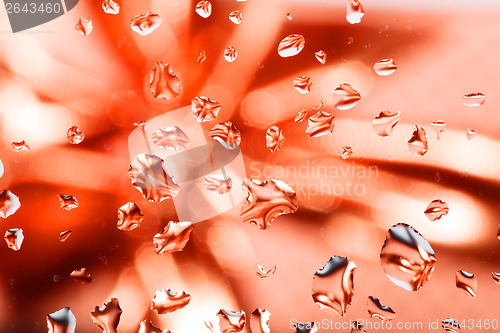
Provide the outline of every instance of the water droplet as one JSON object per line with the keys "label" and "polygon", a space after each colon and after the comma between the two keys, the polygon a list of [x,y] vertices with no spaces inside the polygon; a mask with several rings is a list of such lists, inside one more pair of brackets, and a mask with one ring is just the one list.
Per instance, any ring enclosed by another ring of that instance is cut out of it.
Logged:
{"label": "water droplet", "polygon": [[212,322],[208,320],[204,321],[205,325],[211,332],[215,332],[215,330]]}
{"label": "water droplet", "polygon": [[262,230],[269,228],[273,222],[278,216],[296,212],[298,203],[296,194],[292,187],[282,181],[270,179],[262,182],[254,179],[245,179],[242,184],[242,188],[246,195],[246,199],[243,203],[240,215],[244,222],[256,225]]}
{"label": "water droplet", "polygon": [[375,64],[373,67],[376,73],[377,74],[381,76],[387,76],[394,73],[397,69],[397,67],[393,59],[391,58],[387,58],[389,59],[384,59],[377,62]]}
{"label": "water droplet", "polygon": [[46,316],[48,329],[48,333],[74,333],[76,325],[76,318],[68,306],[57,311]]}
{"label": "water droplet", "polygon": [[118,215],[117,228],[121,230],[127,231],[131,231],[135,229],[140,226],[144,215],[142,213],[139,207],[133,202],[128,202],[122,206],[118,210]]}
{"label": "water droplet", "polygon": [[295,117],[294,121],[297,123],[304,121],[307,116],[307,111],[304,109],[303,109],[299,111],[298,112]]}
{"label": "water droplet", "polygon": [[153,238],[153,243],[155,247],[155,252],[158,254],[171,253],[183,250],[189,240],[193,228],[191,222],[178,222],[170,221],[161,232],[157,233]]}
{"label": "water droplet", "polygon": [[84,140],[85,136],[83,132],[76,126],[72,126],[72,127],[68,129],[67,133],[67,137],[68,141],[72,144],[78,144],[82,142]]}
{"label": "water droplet", "polygon": [[214,120],[218,115],[221,108],[220,104],[217,101],[207,97],[201,96],[197,96],[192,99],[192,111],[193,115],[198,122],[205,122]]}
{"label": "water droplet", "polygon": [[393,320],[396,316],[394,311],[388,306],[382,305],[378,298],[369,295],[367,303],[368,311],[368,312],[371,318],[377,318],[383,321],[388,321]]}
{"label": "water droplet", "polygon": [[270,333],[270,328],[269,324],[271,313],[267,310],[259,308],[257,308],[252,312],[250,320],[250,324],[251,332],[254,333]]}
{"label": "water droplet", "polygon": [[322,108],[323,106],[324,105],[322,100],[320,100],[319,105],[316,107],[312,107],[313,110],[318,110]]}
{"label": "water droplet", "polygon": [[220,173],[212,173],[204,177],[204,185],[206,189],[212,192],[216,192],[219,194],[225,194],[229,192],[232,187],[232,179],[224,174]]}
{"label": "water droplet", "polygon": [[170,100],[174,98],[179,95],[180,91],[180,83],[178,77],[173,72],[172,67],[168,64],[161,61],[157,61],[154,66],[152,70],[150,75],[149,84],[150,90],[154,98],[161,99]]}
{"label": "water droplet", "polygon": [[350,45],[354,43],[354,38],[352,37],[348,37],[347,40],[347,44]]}
{"label": "water droplet", "polygon": [[353,321],[351,324],[351,328],[350,333],[365,332],[366,332],[366,328],[359,322],[357,321]]}
{"label": "water droplet", "polygon": [[123,312],[119,304],[119,300],[116,298],[112,298],[108,302],[104,303],[102,308],[97,306],[95,306],[93,310],[90,314],[93,322],[95,324],[105,333],[116,333],[122,312]]}
{"label": "water droplet", "polygon": [[355,24],[360,23],[362,18],[364,15],[364,11],[361,3],[357,0],[347,0],[347,4],[346,19],[350,24]]}
{"label": "water droplet", "polygon": [[424,128],[417,125],[415,125],[415,129],[410,140],[408,142],[408,147],[410,152],[416,155],[421,156],[425,155],[427,153],[428,149],[428,144],[426,136],[426,132]]}
{"label": "water droplet", "polygon": [[500,273],[494,272],[492,272],[492,277],[494,281],[498,284],[500,284]]}
{"label": "water droplet", "polygon": [[291,57],[296,55],[301,52],[305,45],[305,39],[302,35],[296,34],[291,34],[283,39],[279,44],[278,49],[278,54],[282,57]]}
{"label": "water droplet", "polygon": [[147,11],[147,12],[135,16],[131,21],[131,29],[136,32],[142,36],[145,36],[151,33],[155,30],[160,26],[162,20],[160,16],[151,12]]}
{"label": "water droplet", "polygon": [[456,287],[463,290],[471,297],[475,297],[477,293],[477,280],[474,274],[470,273],[467,272],[463,270],[460,270],[456,272]]}
{"label": "water droplet", "polygon": [[212,5],[209,1],[203,0],[199,2],[198,2],[195,8],[196,13],[202,17],[203,18],[207,18],[211,15],[212,9]]}
{"label": "water droplet", "polygon": [[17,152],[28,151],[30,151],[29,145],[24,141],[26,140],[23,140],[19,142],[12,142],[11,145],[12,149]]}
{"label": "water droplet", "polygon": [[386,25],[385,26],[379,29],[379,34],[381,34],[389,29],[389,27],[390,26]]}
{"label": "water droplet", "polygon": [[78,200],[74,197],[75,196],[58,194],[59,195],[57,195],[60,201],[60,207],[65,210],[69,210],[68,211],[78,207],[79,205]]}
{"label": "water droplet", "polygon": [[166,329],[162,331],[161,329],[153,325],[151,321],[147,320],[144,320],[140,322],[140,326],[139,331],[138,333],[171,333],[171,331]]}
{"label": "water droplet", "polygon": [[186,306],[190,302],[191,298],[190,294],[183,291],[176,292],[169,289],[167,290],[163,289],[157,291],[151,301],[151,310],[153,310],[158,314],[164,314],[173,312]]}
{"label": "water droplet", "polygon": [[305,323],[299,323],[295,324],[296,332],[299,333],[314,333],[318,332],[318,327],[315,322],[307,322]]}
{"label": "water droplet", "polygon": [[205,50],[201,49],[200,48],[199,54],[197,59],[197,63],[203,63],[206,59],[206,54]]}
{"label": "water droplet", "polygon": [[308,124],[306,129],[306,133],[311,137],[317,137],[329,134],[333,132],[334,128],[334,116],[327,112],[323,111],[319,111],[313,115],[308,118]]}
{"label": "water droplet", "polygon": [[463,104],[467,106],[482,106],[485,102],[485,95],[482,93],[479,92],[475,93],[471,93],[464,95],[463,100]]}
{"label": "water droplet", "polygon": [[271,152],[275,152],[281,149],[283,146],[285,139],[281,129],[277,126],[273,126],[269,127],[266,133],[266,146],[268,147]]}
{"label": "water droplet", "polygon": [[286,16],[289,21],[293,20],[292,14],[291,13],[287,13]]}
{"label": "water droplet", "polygon": [[440,199],[438,199],[431,201],[431,202],[427,207],[424,213],[428,219],[432,222],[440,219],[448,214],[449,210],[448,204]]}
{"label": "water droplet", "polygon": [[165,167],[162,159],[154,155],[142,153],[136,156],[131,162],[128,174],[133,186],[138,189],[146,200],[153,202],[158,202],[175,197],[180,190],[179,184],[178,186],[172,177]]}
{"label": "water droplet", "polygon": [[448,124],[442,120],[436,120],[431,123],[431,125],[436,133],[438,141],[439,140],[441,139],[440,134],[446,130],[446,125]]}
{"label": "water droplet", "polygon": [[390,111],[381,111],[374,119],[372,124],[374,130],[377,135],[384,137],[389,136],[393,131],[394,127],[398,124],[401,119],[401,112],[399,111],[394,112]]}
{"label": "water droplet", "polygon": [[92,278],[91,274],[89,274],[86,268],[82,268],[79,270],[75,270],[70,273],[70,277],[76,282],[82,284],[88,284],[92,282]]}
{"label": "water droplet", "polygon": [[220,332],[225,333],[237,333],[242,331],[246,322],[246,315],[243,310],[239,311],[234,311],[222,309],[218,312],[217,316],[219,319]]}
{"label": "water droplet", "polygon": [[113,14],[115,15],[119,13],[120,7],[115,1],[111,0],[103,0],[102,5],[102,7],[105,13],[109,14]]}
{"label": "water droplet", "polygon": [[352,155],[353,152],[351,147],[349,146],[343,146],[342,149],[341,158],[344,159],[349,159]]}
{"label": "water droplet", "polygon": [[341,83],[334,91],[334,95],[340,96],[340,99],[335,103],[335,107],[340,110],[347,110],[352,108],[358,104],[361,98],[360,93],[351,87],[351,85],[347,83]]}
{"label": "water droplet", "polygon": [[190,141],[186,134],[179,127],[175,126],[170,126],[172,127],[161,128],[153,133],[152,136],[153,143],[158,147],[167,149],[175,151],[179,151],[186,150],[190,143]]}
{"label": "water droplet", "polygon": [[84,19],[81,16],[78,22],[75,27],[75,30],[84,36],[88,36],[92,31],[93,29],[93,24],[91,20]]}
{"label": "water droplet", "polygon": [[428,282],[435,267],[436,263],[435,253],[429,244],[418,231],[409,225],[404,223],[398,223],[389,229],[383,246],[380,253],[381,264],[384,271],[388,278],[395,284],[400,287],[409,291],[415,291],[421,288]]}
{"label": "water droplet", "polygon": [[238,54],[237,50],[234,47],[230,46],[224,50],[224,56],[225,60],[229,62],[233,62],[236,58]]}
{"label": "water droplet", "polygon": [[134,124],[133,125],[138,128],[139,128],[144,132],[148,130],[149,126],[149,124],[145,121],[140,121],[138,122],[134,122]]}
{"label": "water droplet", "polygon": [[59,234],[59,240],[60,242],[64,242],[68,239],[72,232],[71,230],[67,230],[62,232]]}
{"label": "water droplet", "polygon": [[325,51],[324,50],[320,50],[315,53],[316,60],[317,59],[321,64],[325,64],[326,62],[327,56]]}
{"label": "water droplet", "polygon": [[473,139],[476,135],[476,131],[474,129],[468,128],[467,130],[467,134],[466,136],[468,140],[469,140]]}
{"label": "water droplet", "polygon": [[357,268],[354,262],[347,257],[333,256],[329,260],[323,267],[316,271],[313,278],[312,297],[315,303],[319,306],[321,310],[333,313],[337,313],[343,317],[351,304],[354,293],[354,273]]}
{"label": "water droplet", "polygon": [[446,332],[455,333],[459,333],[460,331],[460,327],[458,321],[452,318],[447,318],[442,321],[442,327]]}
{"label": "water droplet", "polygon": [[276,270],[276,266],[274,266],[268,270],[266,270],[259,264],[257,264],[256,267],[256,275],[260,278],[265,278],[270,276],[274,274]]}
{"label": "water droplet", "polygon": [[9,229],[5,232],[4,239],[8,247],[9,248],[15,251],[16,251],[20,250],[22,243],[24,239],[23,230],[19,228],[11,228],[13,229]]}
{"label": "water droplet", "polygon": [[298,77],[294,79],[293,83],[293,87],[299,92],[303,94],[305,94],[311,91],[312,82],[310,81],[310,77]]}
{"label": "water droplet", "polygon": [[4,190],[0,192],[0,217],[4,219],[13,214],[19,209],[21,205],[18,197],[14,194],[8,190]]}
{"label": "water droplet", "polygon": [[231,121],[226,121],[228,122],[216,124],[209,132],[209,137],[212,139],[217,141],[223,145],[227,149],[234,149],[241,144],[241,134],[239,130],[235,127]]}
{"label": "water droplet", "polygon": [[242,21],[243,17],[241,12],[236,10],[237,11],[232,11],[229,15],[229,19],[235,24],[240,24]]}

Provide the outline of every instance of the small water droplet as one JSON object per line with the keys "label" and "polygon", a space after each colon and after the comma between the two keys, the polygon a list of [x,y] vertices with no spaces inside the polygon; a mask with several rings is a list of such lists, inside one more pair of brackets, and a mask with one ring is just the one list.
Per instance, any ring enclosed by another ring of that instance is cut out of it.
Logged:
{"label": "small water droplet", "polygon": [[178,222],[170,221],[163,230],[156,234],[153,238],[153,243],[155,247],[155,252],[158,254],[171,253],[183,250],[189,240],[193,228],[191,222]]}
{"label": "small water droplet", "polygon": [[170,290],[163,289],[157,291],[151,301],[151,310],[153,310],[158,314],[164,314],[173,312],[186,306],[190,302],[191,298],[190,294],[189,294],[184,291],[180,291],[178,292]]}
{"label": "small water droplet", "polygon": [[19,228],[11,228],[13,229],[9,229],[5,232],[4,239],[8,247],[9,248],[15,251],[16,251],[20,250],[22,243],[24,239],[23,230]]}
{"label": "small water droplet", "polygon": [[92,278],[91,274],[89,274],[86,268],[82,268],[79,270],[75,270],[70,273],[70,277],[76,282],[82,284],[88,284],[92,282]]}
{"label": "small water droplet", "polygon": [[424,212],[425,216],[432,222],[438,220],[447,215],[449,211],[449,207],[447,203],[439,199],[438,199],[431,201],[431,202],[427,207]]}
{"label": "small water droplet", "polygon": [[13,214],[20,208],[21,204],[18,197],[14,194],[8,190],[4,190],[0,192],[0,217],[5,219],[6,218]]}
{"label": "small water droplet", "polygon": [[296,194],[292,187],[282,181],[270,179],[262,182],[254,179],[245,179],[242,184],[242,188],[246,195],[246,199],[243,203],[240,215],[244,222],[256,225],[262,230],[269,228],[273,222],[278,216],[296,212],[298,206]]}
{"label": "small water droplet", "polygon": [[206,54],[205,50],[201,49],[200,48],[199,54],[197,58],[197,63],[203,63],[206,59]]}
{"label": "small water droplet", "polygon": [[298,77],[294,79],[293,83],[293,87],[299,92],[303,94],[309,93],[311,90],[312,82],[310,81],[310,77]]}
{"label": "small water droplet", "polygon": [[316,107],[312,107],[313,110],[318,110],[322,108],[323,106],[324,105],[322,100],[320,100],[319,105]]}
{"label": "small water droplet", "polygon": [[93,310],[90,314],[93,322],[95,324],[105,333],[116,333],[122,312],[123,312],[119,304],[119,300],[116,298],[111,298],[108,302],[104,303],[102,308],[97,306],[95,306]]}
{"label": "small water droplet", "polygon": [[23,140],[19,142],[12,142],[11,145],[12,149],[17,152],[28,151],[30,151],[30,147],[29,146],[25,141],[26,140]]}
{"label": "small water droplet", "polygon": [[342,149],[341,158],[344,159],[348,159],[352,156],[353,152],[351,147],[349,146],[343,146]]}
{"label": "small water droplet", "polygon": [[294,121],[297,123],[301,122],[305,120],[307,116],[307,111],[305,109],[301,109],[296,115]]}
{"label": "small water droplet", "polygon": [[256,267],[256,275],[260,278],[265,278],[270,276],[274,274],[276,270],[276,266],[274,266],[268,270],[266,270],[259,264],[257,264]]}
{"label": "small water droplet", "polygon": [[179,151],[186,150],[190,143],[190,141],[186,134],[179,127],[175,126],[170,126],[172,127],[161,128],[156,131],[152,134],[152,139],[154,144],[158,147],[175,151]]}
{"label": "small water droplet", "polygon": [[353,321],[351,324],[351,328],[350,333],[366,332],[366,328],[359,322],[357,321]]}
{"label": "small water droplet", "polygon": [[436,264],[436,259],[434,251],[429,244],[419,232],[409,225],[404,223],[398,223],[389,229],[383,246],[380,253],[381,264],[384,271],[388,278],[395,284],[400,287],[409,291],[416,291],[425,285],[430,278]]}
{"label": "small water droplet", "polygon": [[385,26],[379,29],[379,34],[381,34],[389,29],[389,27],[390,26],[386,25]]}
{"label": "small water droplet", "polygon": [[242,21],[243,17],[241,12],[236,10],[237,11],[232,11],[229,15],[229,20],[235,24],[240,24]]}
{"label": "small water droplet", "polygon": [[436,120],[431,123],[431,125],[435,132],[436,132],[437,138],[439,140],[441,139],[440,134],[446,130],[446,125],[448,124],[442,120]]}
{"label": "small water droplet", "polygon": [[237,57],[238,53],[235,47],[229,46],[224,51],[224,56],[225,60],[229,62],[233,62]]}
{"label": "small water droplet", "polygon": [[67,230],[62,232],[59,234],[59,240],[60,242],[64,242],[68,239],[72,232],[71,230]]}
{"label": "small water droplet", "polygon": [[79,205],[78,201],[77,200],[74,196],[70,195],[65,195],[59,194],[57,195],[60,201],[60,207],[65,210],[69,210],[68,211],[78,207]]}
{"label": "small water droplet", "polygon": [[398,124],[401,119],[401,112],[399,111],[394,112],[390,111],[381,111],[374,119],[372,123],[375,133],[383,137],[389,136],[393,131],[394,127]]}
{"label": "small water droplet", "polygon": [[48,333],[74,333],[76,325],[76,318],[68,306],[57,311],[46,316],[48,329]]}
{"label": "small water droplet", "polygon": [[494,281],[498,284],[500,284],[500,273],[494,272],[492,272],[492,277]]}
{"label": "small water droplet", "polygon": [[458,333],[460,332],[460,328],[459,324],[457,320],[452,318],[447,318],[442,321],[442,328],[447,332],[454,333]]}
{"label": "small water droplet", "polygon": [[231,190],[232,186],[232,179],[224,174],[215,172],[204,177],[204,186],[208,191],[215,192],[219,194],[226,194]]}
{"label": "small water droplet", "polygon": [[319,62],[324,65],[326,62],[327,56],[325,51],[324,50],[320,50],[316,52],[315,53],[315,57],[317,60]]}
{"label": "small water droplet", "polygon": [[323,111],[319,111],[313,115],[308,118],[308,124],[306,129],[306,133],[311,137],[317,137],[329,134],[333,132],[334,128],[334,116],[327,112]]}
{"label": "small water droplet", "polygon": [[171,331],[167,329],[163,330],[163,331],[159,328],[153,325],[151,321],[147,320],[144,320],[140,322],[140,327],[138,333],[171,333]]}
{"label": "small water droplet", "polygon": [[250,324],[251,332],[254,333],[270,333],[270,324],[269,324],[271,313],[267,310],[259,308],[257,308],[252,312],[250,320]]}
{"label": "small water droplet", "polygon": [[289,21],[293,20],[292,14],[291,13],[287,13],[286,16]]}
{"label": "small water droplet", "polygon": [[139,227],[140,227],[143,217],[144,216],[141,211],[139,207],[133,202],[128,202],[122,206],[118,210],[118,217],[117,226],[118,230],[131,231]]}
{"label": "small water droplet", "polygon": [[161,61],[157,61],[154,66],[152,70],[150,75],[149,84],[150,90],[154,98],[161,99],[170,100],[176,97],[180,94],[180,82],[177,76],[173,72],[171,65],[168,64]]}
{"label": "small water droplet", "polygon": [[119,13],[120,7],[115,1],[111,0],[103,0],[102,5],[102,7],[105,13],[115,15]]}
{"label": "small water droplet", "polygon": [[133,125],[138,128],[139,128],[144,132],[148,130],[149,126],[149,124],[145,121],[140,121],[138,122],[134,122],[134,124]]}
{"label": "small water droplet", "polygon": [[203,18],[207,18],[211,15],[212,9],[212,5],[209,1],[203,0],[198,2],[195,8],[195,12],[200,16]]}
{"label": "small water droplet", "polygon": [[140,35],[143,36],[149,35],[151,33],[159,27],[162,21],[161,17],[157,14],[152,13],[148,11],[147,12],[137,15],[131,19],[131,29]]}
{"label": "small water droplet", "polygon": [[397,66],[392,58],[387,58],[389,59],[384,59],[377,62],[375,64],[373,67],[376,73],[377,74],[381,76],[387,76],[392,74],[397,70]]}
{"label": "small water droplet", "polygon": [[234,311],[222,309],[216,314],[219,319],[220,332],[224,333],[237,333],[242,331],[246,322],[246,315],[243,310],[239,311]]}
{"label": "small water droplet", "polygon": [[369,295],[367,303],[368,311],[368,312],[371,318],[377,318],[383,321],[388,321],[393,320],[396,316],[394,310],[392,310],[389,306],[383,305],[381,303],[379,299],[375,297]]}
{"label": "small water droplet", "polygon": [[266,133],[266,145],[268,149],[272,152],[275,152],[281,149],[283,146],[285,139],[281,129],[277,126],[273,126],[269,127]]}
{"label": "small water droplet", "polygon": [[191,106],[192,104],[192,111],[193,115],[198,122],[206,122],[214,120],[218,116],[221,106],[217,101],[207,97],[203,96],[197,96],[192,99]]}
{"label": "small water droplet", "polygon": [[58,283],[64,279],[60,276],[56,274],[54,275],[53,276],[53,281],[54,283]]}
{"label": "small water droplet", "polygon": [[318,331],[318,325],[314,322],[307,322],[305,323],[301,322],[294,325],[297,333],[317,333]]}
{"label": "small water droplet", "polygon": [[206,327],[212,332],[215,332],[214,326],[212,322],[208,320],[205,320],[204,322]]}
{"label": "small water droplet", "polygon": [[179,185],[177,185],[172,177],[165,167],[162,159],[155,155],[142,153],[136,156],[131,162],[128,174],[133,186],[138,189],[146,200],[153,202],[158,202],[175,197],[179,193],[180,189]]}
{"label": "small water droplet", "polygon": [[87,36],[92,32],[93,28],[93,24],[91,20],[83,19],[85,18],[80,17],[75,27],[75,30],[84,36]]}
{"label": "small water droplet", "polygon": [[214,140],[218,141],[221,144],[227,149],[234,149],[240,145],[241,141],[241,133],[234,125],[231,121],[226,121],[228,122],[216,124],[209,132],[209,137]]}
{"label": "small water droplet", "polygon": [[428,144],[426,136],[426,132],[424,128],[420,126],[416,125],[415,124],[415,129],[412,135],[412,136],[408,142],[408,147],[410,152],[416,155],[421,156],[425,155],[427,153],[428,149]]}
{"label": "small water droplet", "polygon": [[456,287],[463,290],[471,297],[475,297],[477,293],[477,280],[474,274],[470,273],[467,272],[463,270],[460,270],[456,272]]}
{"label": "small water droplet", "polygon": [[467,130],[467,134],[466,136],[468,140],[469,140],[473,139],[476,135],[476,131],[474,129],[468,128]]}
{"label": "small water droplet", "polygon": [[357,0],[347,0],[347,4],[346,19],[350,24],[356,24],[361,22],[361,20],[365,13],[364,12],[362,4]]}
{"label": "small water droplet", "polygon": [[301,52],[305,45],[305,39],[302,35],[296,34],[291,34],[283,39],[279,44],[278,49],[278,54],[282,57],[291,57],[296,55]]}
{"label": "small water droplet", "polygon": [[347,44],[350,45],[354,43],[354,38],[350,36],[347,38]]}
{"label": "small water droplet", "polygon": [[358,104],[361,98],[361,96],[359,92],[352,88],[350,84],[346,83],[342,83],[334,90],[334,94],[340,97],[338,101],[335,103],[335,107],[340,110],[347,110],[352,108]]}
{"label": "small water droplet", "polygon": [[482,106],[485,102],[485,96],[483,93],[477,92],[473,93],[465,94],[463,98],[463,104],[467,106],[473,107],[474,106]]}
{"label": "small water droplet", "polygon": [[83,132],[76,126],[73,126],[69,128],[67,132],[67,137],[68,141],[72,144],[78,144],[82,142],[84,140],[85,136]]}
{"label": "small water droplet", "polygon": [[354,273],[357,268],[354,262],[347,257],[333,256],[329,260],[324,266],[316,271],[313,278],[312,297],[315,303],[319,306],[321,310],[333,313],[337,313],[342,317],[345,315],[348,308],[351,304],[354,293]]}

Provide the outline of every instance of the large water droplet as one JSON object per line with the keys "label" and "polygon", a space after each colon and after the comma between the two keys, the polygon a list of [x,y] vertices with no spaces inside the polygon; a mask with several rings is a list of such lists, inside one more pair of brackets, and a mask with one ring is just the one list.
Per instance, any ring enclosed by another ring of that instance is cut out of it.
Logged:
{"label": "large water droplet", "polygon": [[122,312],[123,312],[119,304],[119,300],[116,298],[111,298],[108,302],[104,303],[102,308],[97,306],[96,305],[90,315],[94,324],[95,324],[105,333],[116,333]]}
{"label": "large water droplet", "polygon": [[460,332],[460,328],[459,324],[457,320],[452,318],[447,318],[442,321],[442,328],[447,332],[454,333],[458,333]]}
{"label": "large water droplet", "polygon": [[150,90],[154,98],[161,99],[170,100],[174,98],[179,95],[180,91],[180,82],[177,76],[173,72],[172,67],[168,64],[161,61],[157,61],[154,66],[150,75],[149,84]]}
{"label": "large water droplet", "polygon": [[266,270],[259,264],[257,264],[256,267],[256,275],[260,278],[265,278],[270,276],[274,274],[276,270],[276,266],[274,266],[268,270]]}
{"label": "large water droplet", "polygon": [[301,52],[305,45],[305,39],[302,35],[296,34],[291,34],[283,39],[279,44],[278,49],[278,54],[282,57],[289,57],[294,56]]}
{"label": "large water droplet", "polygon": [[364,15],[364,11],[361,3],[357,0],[347,0],[347,4],[346,19],[350,24],[355,24],[360,23],[362,18]]}
{"label": "large water droplet", "polygon": [[298,77],[293,80],[293,87],[299,92],[303,94],[309,93],[311,90],[312,82],[310,81],[310,77],[304,77]]}
{"label": "large water droplet", "polygon": [[463,100],[463,104],[467,106],[482,106],[485,102],[485,95],[482,93],[479,92],[475,93],[471,93],[464,95]]}
{"label": "large water droplet", "polygon": [[427,153],[428,149],[428,142],[426,136],[426,132],[424,128],[420,126],[416,125],[415,124],[415,129],[412,135],[412,136],[408,142],[408,147],[410,152],[416,155],[421,156],[425,155]]}
{"label": "large water droplet", "polygon": [[217,141],[223,145],[227,149],[234,149],[241,144],[241,133],[234,125],[231,121],[226,121],[228,122],[216,124],[209,132],[209,137],[212,139]]}
{"label": "large water droplet", "polygon": [[21,204],[18,197],[14,194],[8,190],[4,190],[0,192],[0,217],[4,219],[13,214],[20,208]]}
{"label": "large water droplet", "polygon": [[397,67],[393,59],[391,58],[387,58],[389,59],[383,59],[375,63],[373,67],[376,73],[381,76],[387,76],[394,73],[397,69]]}
{"label": "large water droplet", "polygon": [[190,302],[191,298],[190,294],[189,294],[184,291],[180,291],[178,292],[170,290],[163,289],[157,291],[151,301],[151,310],[153,310],[158,314],[164,314],[173,312],[186,306]]}
{"label": "large water droplet", "polygon": [[74,333],[76,326],[76,318],[68,306],[57,311],[46,316],[48,329],[48,333]]}
{"label": "large water droplet", "polygon": [[73,209],[79,207],[79,203],[75,197],[71,195],[65,195],[59,194],[56,196],[58,196],[60,203],[60,207],[64,210],[68,210],[68,211]]}
{"label": "large water droplet", "polygon": [[361,98],[361,96],[359,92],[352,88],[350,84],[346,83],[342,83],[334,90],[334,94],[340,97],[336,103],[335,102],[335,107],[340,110],[347,110],[352,108],[358,104]]}
{"label": "large water droplet", "polygon": [[206,122],[214,120],[218,115],[221,108],[220,104],[217,101],[207,97],[201,96],[197,96],[192,99],[192,111],[193,115],[198,122]]}
{"label": "large water droplet", "polygon": [[351,304],[354,293],[354,273],[357,268],[353,261],[346,257],[334,256],[329,259],[325,266],[316,271],[313,278],[312,297],[315,303],[323,310],[332,313],[337,313],[343,317]]}
{"label": "large water droplet", "polygon": [[204,177],[204,185],[206,189],[212,192],[216,192],[219,194],[226,194],[231,190],[232,186],[232,179],[226,175],[222,173],[215,172],[208,175]]}
{"label": "large water droplet", "polygon": [[476,131],[474,129],[468,128],[467,129],[467,134],[466,136],[468,140],[469,140],[473,139],[476,135]]}
{"label": "large water droplet", "polygon": [[91,20],[83,19],[85,18],[80,17],[75,27],[75,30],[84,36],[87,36],[92,32],[93,28],[93,24]]}
{"label": "large water droplet", "polygon": [[463,270],[460,270],[456,272],[456,287],[463,290],[471,297],[475,297],[477,293],[477,280],[474,274],[467,272]]}
{"label": "large water droplet", "polygon": [[401,112],[399,111],[394,112],[390,111],[381,111],[374,119],[372,124],[374,130],[377,135],[384,137],[389,136],[393,131],[394,127],[398,124],[401,119]]}
{"label": "large water droplet", "polygon": [[233,62],[237,57],[238,53],[235,47],[229,46],[224,51],[224,56],[225,60],[229,62]]}
{"label": "large water droplet", "polygon": [[225,333],[237,333],[242,331],[246,322],[246,315],[243,310],[239,311],[234,311],[222,309],[218,312],[217,316],[219,319],[220,332]]}
{"label": "large water droplet", "polygon": [[327,56],[325,51],[324,50],[320,50],[315,53],[315,57],[318,61],[319,62],[324,65],[326,62]]}
{"label": "large water droplet", "polygon": [[82,269],[72,271],[70,274],[70,277],[76,282],[82,284],[88,284],[92,282],[92,278],[91,274],[89,274],[86,268],[80,268]]}
{"label": "large water droplet", "polygon": [[262,230],[269,228],[273,222],[278,216],[296,212],[298,203],[296,194],[292,187],[282,181],[270,179],[262,182],[254,179],[244,179],[242,187],[246,195],[246,199],[243,203],[240,215],[244,222],[256,225]]}
{"label": "large water droplet", "polygon": [[353,154],[352,147],[348,146],[343,146],[342,149],[341,158],[344,159],[349,159],[352,155]]}
{"label": "large water droplet", "polygon": [[201,49],[200,48],[199,54],[197,58],[197,63],[203,63],[206,59],[206,54],[205,50]]}
{"label": "large water droplet", "polygon": [[392,320],[396,317],[395,313],[389,306],[383,305],[381,303],[379,299],[375,297],[369,295],[367,303],[368,311],[368,312],[371,318],[377,318],[383,321],[388,321]]}
{"label": "large water droplet", "polygon": [[11,145],[12,149],[17,152],[28,151],[30,151],[30,147],[29,146],[25,141],[26,140],[21,140],[23,141],[16,142],[12,142]]}
{"label": "large water droplet", "polygon": [[252,312],[250,320],[250,324],[251,332],[254,333],[270,333],[270,324],[269,324],[271,313],[267,310],[259,308],[257,308]]}
{"label": "large water droplet", "polygon": [[195,8],[195,12],[203,18],[207,18],[211,15],[212,9],[212,5],[209,1],[203,0],[198,2]]}
{"label": "large water droplet", "polygon": [[158,147],[167,149],[175,151],[179,151],[186,150],[190,143],[190,141],[186,134],[179,127],[175,126],[165,128],[161,128],[156,131],[152,134],[152,139],[154,144]]}
{"label": "large water droplet", "polygon": [[131,231],[135,229],[140,226],[144,215],[142,213],[139,207],[133,202],[128,202],[122,206],[118,210],[118,215],[117,228],[121,230],[127,231]]}
{"label": "large water droplet", "polygon": [[235,24],[240,24],[242,21],[243,17],[241,12],[236,10],[237,11],[232,11],[229,15],[229,19]]}
{"label": "large water droplet", "polygon": [[492,272],[492,277],[494,281],[498,284],[500,284],[500,273],[494,272]]}
{"label": "large water droplet", "polygon": [[334,116],[327,112],[323,111],[319,111],[313,115],[308,118],[308,124],[306,129],[306,133],[311,137],[317,137],[329,134],[333,132],[334,128]]}
{"label": "large water droplet", "polygon": [[429,244],[418,231],[409,225],[404,223],[398,223],[389,229],[383,246],[380,253],[381,264],[384,271],[388,278],[395,284],[400,287],[409,291],[416,291],[425,285],[431,276],[436,264],[436,259],[434,251]]}
{"label": "large water droplet", "polygon": [[146,200],[153,202],[158,202],[175,197],[181,189],[175,182],[172,176],[167,172],[162,159],[154,155],[142,153],[136,156],[131,162],[128,174],[133,186],[138,189]]}
{"label": "large water droplet", "polygon": [[23,230],[19,228],[11,228],[13,229],[9,229],[5,232],[4,239],[8,247],[9,248],[15,251],[16,251],[20,250],[22,243],[24,239]]}
{"label": "large water droplet", "polygon": [[131,29],[139,34],[143,36],[147,35],[151,33],[159,27],[161,23],[161,17],[157,14],[152,13],[148,11],[142,14],[136,15],[131,21]]}
{"label": "large water droplet", "polygon": [[71,230],[67,230],[62,232],[59,234],[59,240],[60,242],[64,242],[68,239],[72,232]]}
{"label": "large water droplet", "polygon": [[85,136],[83,132],[76,126],[72,126],[72,127],[68,129],[67,133],[67,137],[68,141],[72,144],[78,144],[82,142],[84,140]]}
{"label": "large water droplet", "polygon": [[431,123],[431,125],[435,132],[436,132],[437,138],[439,140],[441,139],[440,134],[446,130],[446,125],[448,124],[442,120],[436,120]]}
{"label": "large water droplet", "polygon": [[277,126],[270,126],[266,132],[266,145],[268,149],[272,152],[275,152],[281,149],[283,146],[285,139],[281,129]]}
{"label": "large water droplet", "polygon": [[438,220],[442,217],[447,215],[449,211],[449,207],[447,203],[439,199],[435,199],[437,200],[430,201],[432,202],[429,204],[424,212],[426,216],[430,221],[434,221]]}
{"label": "large water droplet", "polygon": [[171,331],[167,329],[163,330],[163,331],[159,328],[153,325],[151,321],[147,320],[144,320],[140,322],[140,327],[138,333],[171,333]]}
{"label": "large water droplet", "polygon": [[102,7],[105,13],[109,14],[113,14],[115,15],[119,13],[120,7],[115,1],[111,0],[103,0],[102,5]]}
{"label": "large water droplet", "polygon": [[193,228],[191,222],[178,222],[170,221],[161,232],[157,233],[153,238],[153,243],[155,247],[155,252],[158,254],[171,253],[183,250],[189,240]]}
{"label": "large water droplet", "polygon": [[307,116],[307,111],[305,109],[301,109],[296,115],[294,121],[297,123],[301,122],[305,120]]}

